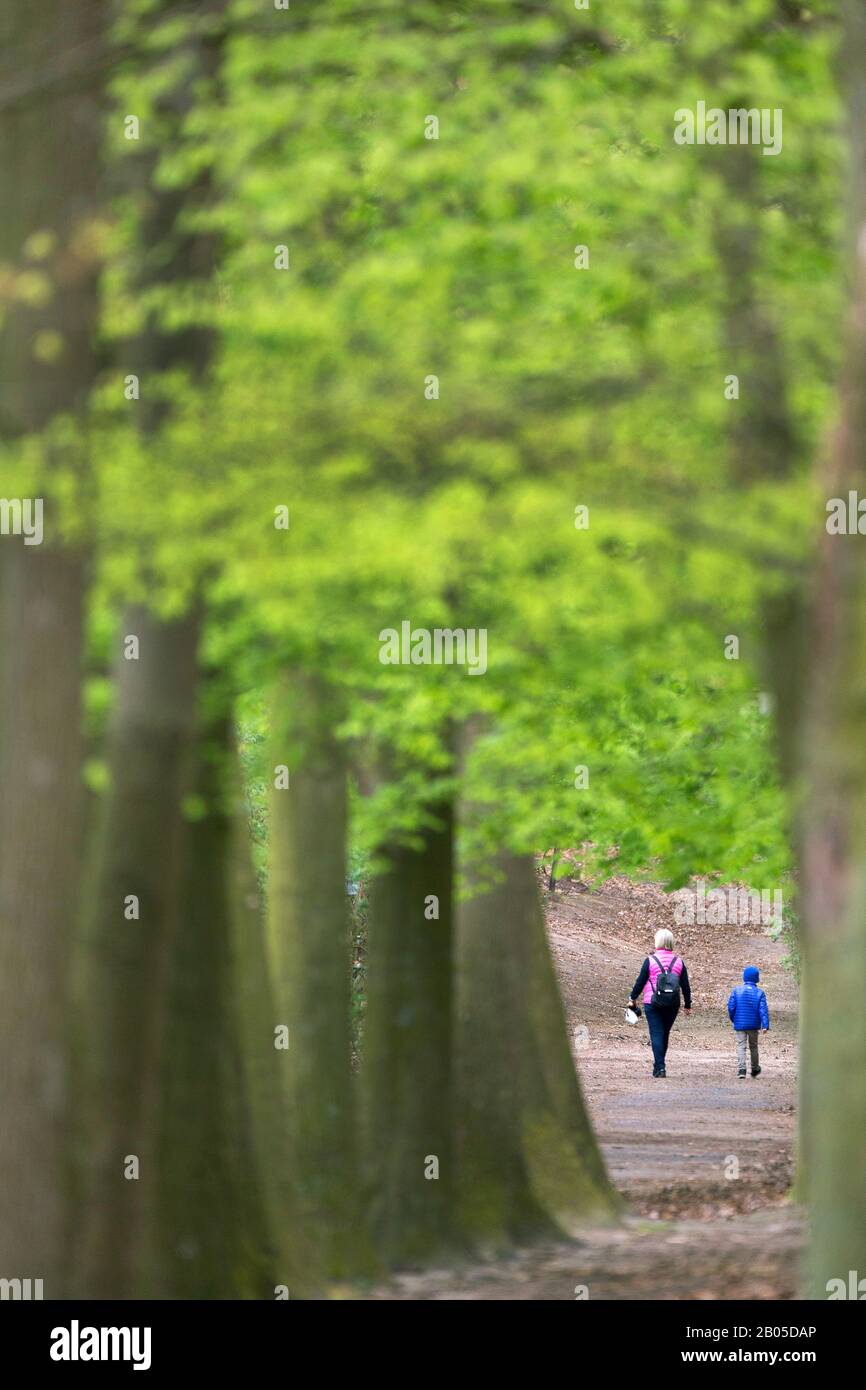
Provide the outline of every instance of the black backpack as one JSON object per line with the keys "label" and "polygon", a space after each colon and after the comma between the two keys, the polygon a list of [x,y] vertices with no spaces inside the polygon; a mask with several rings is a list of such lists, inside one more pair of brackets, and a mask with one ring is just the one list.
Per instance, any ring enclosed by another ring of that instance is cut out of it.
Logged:
{"label": "black backpack", "polygon": [[658,1006],[668,1008],[678,1007],[680,1002],[680,976],[674,972],[673,967],[679,958],[675,954],[666,970],[653,952],[650,957],[658,966],[660,972],[656,979],[651,1002]]}

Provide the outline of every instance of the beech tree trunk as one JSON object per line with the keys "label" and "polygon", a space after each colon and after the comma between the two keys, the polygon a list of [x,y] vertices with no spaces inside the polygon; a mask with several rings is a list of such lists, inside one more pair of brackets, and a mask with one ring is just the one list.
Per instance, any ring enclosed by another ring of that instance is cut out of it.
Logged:
{"label": "beech tree trunk", "polygon": [[390,844],[382,851],[388,867],[370,881],[367,958],[368,996],[364,1035],[365,1155],[374,1233],[381,1256],[391,1266],[434,1258],[455,1240],[453,1201],[455,1191],[452,1086],[452,970],[453,810],[449,801],[430,806],[431,827],[422,832],[423,844],[419,849]]}
{"label": "beech tree trunk", "polygon": [[[139,660],[120,659],[116,703],[108,738],[110,786],[104,801],[84,915],[85,953],[79,991],[80,1010],[86,1009],[79,1052],[79,1089],[86,1171],[83,1218],[73,1234],[86,1296],[113,1298],[152,1295],[157,1282],[154,1243],[157,1140],[161,1104],[159,1083],[167,1018],[167,991],[174,938],[180,921],[185,825],[182,806],[193,786],[192,759],[196,724],[198,620],[195,614],[172,624],[163,622],[140,608],[128,613],[125,631],[140,638]],[[138,1159],[138,1178],[127,1176],[129,1156]]]}
{"label": "beech tree trunk", "polygon": [[275,999],[275,988],[267,949],[264,906],[257,883],[251,852],[251,843],[239,772],[236,767],[229,861],[229,894],[231,906],[233,999],[241,1067],[242,1094],[249,1132],[262,1217],[262,1237],[268,1276],[274,1287],[282,1286],[292,1298],[317,1292],[317,1274],[309,1241],[298,1220],[294,1191],[283,1052],[275,1047],[275,1029],[279,1023]]}
{"label": "beech tree trunk", "polygon": [[[189,835],[182,803],[208,768],[194,769],[198,692],[196,658],[201,615],[169,623],[137,608],[125,628],[141,637],[141,661],[121,661],[117,712],[107,740],[112,782],[99,841],[88,926],[91,936],[85,979],[94,971],[103,1019],[94,1019],[82,1055],[82,1114],[89,1116],[89,1131],[81,1141],[93,1164],[85,1206],[85,1287],[117,1298],[165,1288],[165,1280],[182,1283],[180,1261],[196,1262],[190,1252],[206,1238],[199,1220],[198,1235],[171,1241],[157,1220],[173,1207],[184,1158],[176,1148],[177,1173],[169,1166],[157,1180],[158,1136],[163,1122],[172,1136],[176,1081],[166,1049],[179,1048],[179,1069],[193,1065],[187,1054],[186,1019],[171,1010],[193,1005],[183,994],[189,983],[188,939],[175,940],[179,923],[187,923],[193,882],[213,848],[208,839],[219,834],[217,820]],[[198,166],[186,181],[168,183],[161,175],[164,154],[186,139],[184,123],[196,96],[218,88],[222,46],[224,0],[212,0],[190,16],[170,53],[140,45],[141,81],[161,80],[150,127],[129,169],[139,194],[135,288],[142,296],[155,287],[202,291],[212,283],[219,248],[216,235],[193,225],[191,215],[213,202],[212,170]],[[153,307],[129,350],[128,366],[142,379],[142,397],[135,407],[141,432],[154,450],[170,407],[159,391],[161,374],[178,368],[200,381],[211,365],[213,328],[204,321],[177,328]],[[225,970],[226,907],[211,879],[215,933],[200,935],[199,971],[218,995]],[[214,1091],[206,1087],[197,1097],[197,1123],[221,1133],[222,1120]],[[119,921],[126,931],[118,936],[118,904],[143,884],[140,923]],[[136,1181],[120,1175],[118,1150],[139,1157],[140,1175]],[[214,1191],[227,1181],[222,1153],[208,1174]],[[168,2],[158,4],[142,22],[159,21],[174,12]],[[228,1231],[209,1231],[207,1240],[229,1240]],[[231,1049],[234,1031],[219,1046]],[[226,1000],[211,1000],[217,1012]],[[196,1007],[209,1007],[200,995]]]}
{"label": "beech tree trunk", "polygon": [[246,1083],[240,1051],[232,925],[232,865],[237,812],[235,754],[230,717],[218,713],[207,716],[196,750],[195,801],[186,827],[179,925],[172,954],[162,1085],[162,1116],[157,1163],[160,1287],[173,1298],[273,1297],[274,1272],[268,1249]]}
{"label": "beech tree trunk", "polygon": [[[531,1235],[555,1230],[574,1231],[584,1222],[611,1216],[618,1207],[591,1128],[571,1054],[562,1005],[550,955],[532,857],[500,852],[481,864],[465,866],[465,893],[456,910],[456,964],[457,998],[456,1042],[461,1225],[473,1242],[488,1252]],[[484,810],[463,802],[460,819],[466,826]],[[464,757],[481,730],[475,722],[464,733]]]}
{"label": "beech tree trunk", "polygon": [[[360,1221],[354,1093],[350,1068],[350,935],[346,889],[347,774],[343,751],[332,733],[337,716],[332,694],[318,678],[294,673],[283,680],[273,700],[273,787],[270,800],[270,858],[268,936],[275,981],[275,1026],[286,1028],[288,1046],[278,1050],[289,1114],[292,1176],[297,1220],[317,1264],[308,1272],[328,1279],[354,1275],[365,1262],[365,1243]],[[280,788],[280,767],[288,770],[289,786]]]}
{"label": "beech tree trunk", "polygon": [[[826,1299],[837,1279],[847,1288],[850,1270],[866,1276],[866,1166],[863,1161],[863,1136],[866,1131],[866,715],[866,660],[862,638],[866,621],[866,552],[861,534],[827,534],[821,536],[813,613],[803,748],[805,781],[801,813],[801,893],[807,1007],[802,1040],[801,1138],[803,1165],[801,1184],[809,1209],[811,1236],[807,1260],[807,1294]],[[845,7],[845,65],[851,144],[849,215],[853,253],[853,300],[847,326],[839,424],[822,482],[822,500],[866,494],[866,6],[862,0],[849,0]]]}
{"label": "beech tree trunk", "polygon": [[2,708],[3,751],[0,784],[0,1098],[4,1119],[0,1129],[0,1268],[13,1277],[42,1277],[46,1295],[61,1296],[68,1118],[66,1017],[68,944],[75,916],[80,860],[80,670],[82,579],[79,563],[59,551],[16,554],[2,566]]}
{"label": "beech tree trunk", "polygon": [[[716,233],[725,286],[726,369],[740,377],[741,400],[731,403],[732,479],[743,489],[796,477],[804,459],[789,403],[789,386],[782,341],[760,291],[762,211],[760,180],[761,156],[755,146],[731,146],[721,166],[730,198]],[[806,553],[792,561],[786,558],[784,572],[776,571],[770,591],[762,597],[755,667],[775,699],[773,730],[781,779],[791,798],[792,859],[802,863],[801,826],[795,802],[800,793],[803,765],[804,672],[810,664],[809,621],[810,556]],[[800,1007],[801,1040],[808,1035],[808,989],[801,970]],[[797,1149],[796,1194],[802,1197],[804,1153],[802,1130]],[[761,560],[769,575],[772,563],[763,552]],[[789,885],[789,896],[800,890],[797,879]],[[804,1072],[800,1071],[801,1107]]]}
{"label": "beech tree trunk", "polygon": [[[61,548],[51,483],[54,445],[45,447],[37,494],[44,503],[42,543],[26,547],[22,535],[0,536],[0,1042],[0,1272],[11,1277],[41,1277],[47,1298],[65,1293],[62,1260],[66,1158],[66,979],[68,934],[76,912],[81,808],[80,743],[81,614],[86,579],[81,555]],[[6,191],[0,237],[7,288],[38,279],[41,295],[4,294],[0,332],[0,434],[5,452],[3,496],[23,500],[8,468],[15,440],[42,434],[60,414],[81,419],[96,372],[94,333],[98,310],[98,255],[91,227],[101,199],[100,161],[102,68],[99,58],[105,43],[105,7],[96,0],[48,0],[42,5],[6,4],[0,14],[0,48],[18,67],[0,100],[0,181]],[[66,463],[81,468],[83,455]]]}

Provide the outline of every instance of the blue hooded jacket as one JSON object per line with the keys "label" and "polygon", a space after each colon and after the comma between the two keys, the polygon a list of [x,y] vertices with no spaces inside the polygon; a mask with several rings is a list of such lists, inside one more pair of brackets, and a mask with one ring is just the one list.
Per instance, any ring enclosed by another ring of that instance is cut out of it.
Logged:
{"label": "blue hooded jacket", "polygon": [[758,988],[759,972],[757,968],[749,966],[743,970],[744,984],[733,988],[728,1001],[728,1013],[735,1031],[747,1031],[762,1028],[769,1028],[769,1016],[765,992]]}

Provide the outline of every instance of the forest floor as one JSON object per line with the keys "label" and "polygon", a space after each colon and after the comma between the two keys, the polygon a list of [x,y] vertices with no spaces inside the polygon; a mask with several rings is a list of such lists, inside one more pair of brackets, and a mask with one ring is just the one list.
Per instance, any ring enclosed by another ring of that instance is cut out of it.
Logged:
{"label": "forest floor", "polygon": [[[585,1096],[611,1177],[626,1202],[622,1224],[580,1232],[579,1239],[534,1245],[503,1259],[454,1271],[438,1270],[404,1274],[372,1295],[384,1299],[573,1300],[584,1285],[591,1299],[789,1299],[797,1296],[797,1265],[803,1230],[802,1214],[787,1196],[793,1178],[797,1056],[797,986],[782,962],[786,950],[758,925],[675,925],[673,902],[656,886],[615,879],[591,893],[568,881],[547,897],[548,929]],[[633,1028],[624,1022],[623,1009],[656,927],[670,925],[687,964],[693,993],[691,1016],[680,1013],[670,1038],[666,1080],[651,1079],[652,1056],[643,1019]],[[738,1079],[734,1034],[727,1019],[726,1000],[746,964],[758,965],[770,1008],[771,1032],[760,1035],[761,1077]]]}

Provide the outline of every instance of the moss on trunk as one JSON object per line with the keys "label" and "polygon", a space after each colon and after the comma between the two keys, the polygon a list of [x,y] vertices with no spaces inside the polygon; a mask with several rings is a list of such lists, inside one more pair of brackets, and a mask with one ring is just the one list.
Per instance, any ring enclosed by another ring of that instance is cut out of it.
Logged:
{"label": "moss on trunk", "polygon": [[274,1028],[277,1017],[274,985],[267,951],[264,903],[255,877],[246,809],[241,786],[240,769],[236,766],[234,778],[235,803],[229,848],[229,891],[231,903],[232,993],[241,1069],[241,1085],[262,1214],[262,1233],[267,1270],[273,1286],[285,1286],[292,1298],[317,1291],[315,1266],[296,1215],[283,1058],[274,1045]]}
{"label": "moss on trunk", "polygon": [[[587,1115],[568,1040],[563,1009],[549,950],[532,857],[501,851],[463,867],[464,888],[456,913],[456,933],[458,1117],[461,1224],[473,1241],[485,1249],[497,1249],[522,1238],[555,1230],[573,1231],[589,1220],[609,1218],[618,1208]],[[467,830],[484,812],[483,806],[463,803],[460,816]],[[476,722],[464,732],[464,759],[482,730]]]}
{"label": "moss on trunk", "polygon": [[[355,1098],[350,1066],[350,934],[346,887],[347,774],[343,752],[333,732],[339,714],[330,691],[318,678],[298,674],[285,677],[273,700],[274,787],[271,793],[268,940],[274,969],[275,1011],[272,1029],[283,1025],[288,1031],[288,1047],[278,1052],[288,1108],[292,1175],[297,1222],[311,1261],[310,1277],[345,1278],[367,1267],[368,1255],[360,1215],[360,1196],[355,1123]],[[288,786],[280,788],[278,768],[288,768]]]}
{"label": "moss on trunk", "polygon": [[167,1296],[178,1298],[227,1298],[262,1297],[272,1293],[274,1278],[266,1244],[264,1219],[239,1042],[233,954],[231,881],[235,804],[232,787],[235,755],[228,716],[211,719],[198,740],[194,807],[186,830],[180,920],[172,954],[167,1033],[163,1056],[162,1117],[157,1161],[160,1285]]}
{"label": "moss on trunk", "polygon": [[368,996],[364,1038],[365,1158],[375,1237],[383,1259],[392,1265],[433,1258],[453,1242],[454,1161],[452,1135],[452,927],[453,815],[450,802],[430,807],[431,826],[423,832],[419,849],[395,845],[384,848],[385,870],[373,878],[370,885],[367,968]]}

